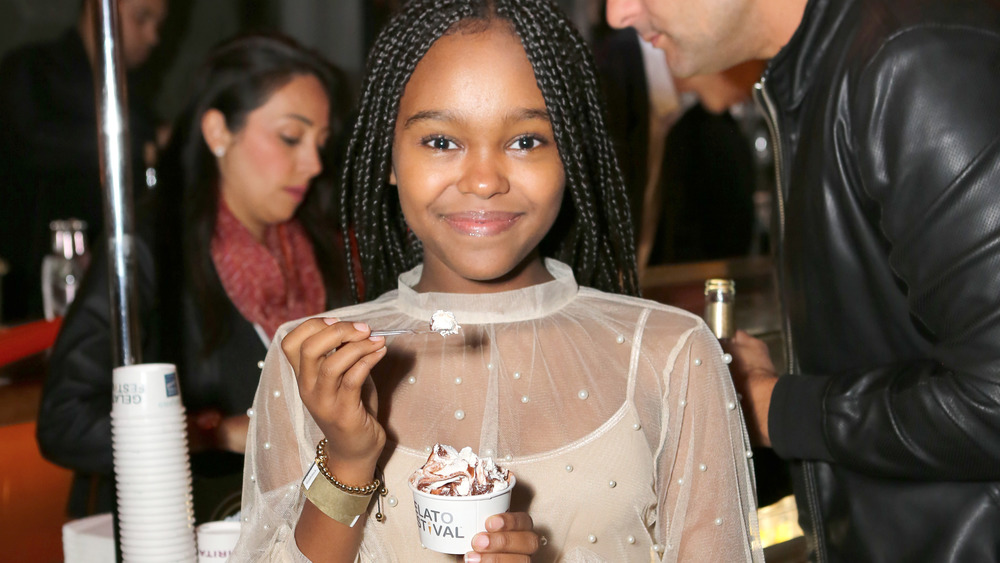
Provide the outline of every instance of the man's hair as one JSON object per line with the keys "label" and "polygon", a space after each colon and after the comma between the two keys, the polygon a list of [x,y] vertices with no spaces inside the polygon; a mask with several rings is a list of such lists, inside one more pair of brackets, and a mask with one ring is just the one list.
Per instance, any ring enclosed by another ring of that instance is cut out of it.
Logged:
{"label": "man's hair", "polygon": [[[422,261],[422,246],[405,224],[397,193],[388,185],[394,129],[403,90],[419,61],[437,39],[449,34],[482,32],[496,24],[504,25],[522,42],[548,110],[565,173],[566,189],[559,217],[540,245],[541,254],[570,264],[580,284],[615,293],[638,295],[635,248],[624,185],[605,124],[605,114],[590,49],[559,9],[548,0],[411,0],[395,15],[379,35],[370,51],[358,116],[345,152],[341,181],[341,227],[355,234],[366,295],[373,298],[396,286],[398,275]],[[363,298],[351,267],[351,285],[357,299]]]}

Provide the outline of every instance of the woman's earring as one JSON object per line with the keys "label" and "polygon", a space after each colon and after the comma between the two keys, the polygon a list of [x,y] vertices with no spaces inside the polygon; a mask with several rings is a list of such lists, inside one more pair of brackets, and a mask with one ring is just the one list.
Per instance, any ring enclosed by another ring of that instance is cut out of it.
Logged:
{"label": "woman's earring", "polygon": [[221,158],[225,155],[226,151],[225,147],[223,146],[218,146],[214,148],[213,152],[216,157]]}

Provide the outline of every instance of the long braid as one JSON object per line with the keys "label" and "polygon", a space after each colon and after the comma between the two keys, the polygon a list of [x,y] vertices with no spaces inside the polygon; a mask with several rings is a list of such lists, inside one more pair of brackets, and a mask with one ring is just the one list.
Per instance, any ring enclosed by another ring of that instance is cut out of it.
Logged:
{"label": "long braid", "polygon": [[[566,180],[566,197],[554,227],[541,243],[542,253],[570,264],[580,284],[615,293],[638,294],[635,249],[623,180],[606,130],[603,104],[599,95],[593,61],[588,46],[551,0],[410,0],[379,35],[370,53],[358,117],[346,150],[341,181],[341,223],[346,232],[355,233],[367,296],[373,297],[395,287],[397,276],[422,261],[421,244],[406,227],[395,190],[388,185],[394,129],[400,100],[406,84],[419,61],[439,37],[463,28],[467,22],[506,20],[521,41],[534,70],[549,113]],[[363,298],[351,267],[350,285],[357,299]]]}
{"label": "long braid", "polygon": [[[498,12],[509,16],[535,70],[539,85],[551,114],[560,116],[559,120],[553,120],[553,128],[566,171],[567,187],[576,216],[574,232],[559,247],[557,257],[572,265],[580,282],[607,291],[632,294],[638,293],[634,242],[623,181],[606,128],[604,106],[598,91],[596,73],[589,47],[558,9],[548,1],[498,0]],[[558,45],[562,50],[556,51],[551,45]]]}

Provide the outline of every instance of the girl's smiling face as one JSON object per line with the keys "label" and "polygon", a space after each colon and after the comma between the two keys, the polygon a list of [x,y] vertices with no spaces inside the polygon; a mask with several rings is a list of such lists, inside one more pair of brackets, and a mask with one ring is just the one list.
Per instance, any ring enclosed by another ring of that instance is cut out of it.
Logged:
{"label": "girl's smiling face", "polygon": [[518,38],[502,23],[474,33],[455,32],[436,41],[416,67],[404,90],[395,127],[390,183],[397,186],[405,221],[424,246],[424,272],[418,290],[475,293],[515,289],[550,280],[536,249],[556,219],[563,199],[565,176],[544,99],[536,83],[534,71]]}

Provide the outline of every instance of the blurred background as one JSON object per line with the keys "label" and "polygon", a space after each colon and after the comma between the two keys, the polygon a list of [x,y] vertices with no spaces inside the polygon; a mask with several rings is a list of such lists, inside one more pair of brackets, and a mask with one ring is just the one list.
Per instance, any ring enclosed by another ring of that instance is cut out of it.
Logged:
{"label": "blurred background", "polygon": [[[592,45],[609,101],[609,122],[626,180],[640,252],[641,283],[644,296],[700,314],[704,309],[704,281],[712,277],[737,280],[736,325],[770,343],[780,370],[783,360],[769,248],[772,217],[773,164],[767,127],[749,96],[765,61],[752,61],[747,67],[689,81],[672,78],[661,53],[640,42],[632,30],[611,30],[603,23],[604,0],[556,0]],[[234,36],[255,31],[280,32],[319,52],[345,74],[351,99],[358,93],[367,51],[376,34],[400,0],[169,0],[169,10],[160,30],[160,42],[146,63],[129,76],[130,98],[145,100],[156,124],[169,125],[180,111],[196,69],[213,46]],[[8,450],[0,459],[0,543],[30,546],[32,561],[61,561],[62,551],[58,541],[69,483],[69,472],[42,460],[33,437],[39,393],[47,368],[47,350],[58,332],[60,319],[40,321],[36,311],[12,315],[15,303],[0,303],[0,441]],[[20,46],[54,40],[76,24],[82,0],[0,0],[0,60]],[[755,453],[763,544],[779,544],[800,535],[785,466],[767,450]],[[0,222],[9,220],[11,208],[0,199]],[[52,546],[46,554],[34,549],[43,544]],[[7,268],[0,255],[0,281]],[[769,560],[783,560],[772,551]]]}
{"label": "blurred background", "polygon": [[[168,16],[161,30],[161,43],[140,72],[138,86],[145,98],[151,100],[158,118],[167,122],[174,117],[184,97],[186,80],[212,46],[238,33],[252,31],[280,31],[317,50],[351,77],[356,88],[360,81],[367,49],[379,27],[400,0],[171,0]],[[19,45],[53,39],[76,22],[80,0],[0,0],[0,58]],[[590,0],[559,0],[562,7],[571,15],[581,29],[588,29],[596,9]]]}

